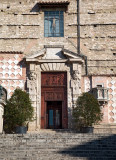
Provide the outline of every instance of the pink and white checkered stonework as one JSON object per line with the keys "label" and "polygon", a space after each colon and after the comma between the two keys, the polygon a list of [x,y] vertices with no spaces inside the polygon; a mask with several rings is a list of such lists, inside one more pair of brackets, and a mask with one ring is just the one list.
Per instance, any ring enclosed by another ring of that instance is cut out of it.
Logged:
{"label": "pink and white checkered stonework", "polygon": [[24,66],[22,66],[21,62],[23,58],[23,55],[22,54],[8,53],[1,53],[0,56],[0,85],[2,85],[5,89],[6,87],[6,89],[8,93],[8,97],[9,99],[15,89],[18,88],[24,89],[26,77],[26,70]]}
{"label": "pink and white checkered stonework", "polygon": [[[84,84],[82,84],[84,87],[83,91],[86,92],[90,91],[90,89],[91,87],[94,88],[98,85],[100,84],[104,87],[108,89],[108,103],[107,103],[102,107],[103,117],[103,121],[101,122],[106,123],[116,123],[116,77],[114,76],[92,76],[92,78],[91,83],[93,84],[91,84],[90,83],[90,79],[89,77],[85,77],[83,81],[84,81]],[[91,86],[89,85],[93,85]]]}

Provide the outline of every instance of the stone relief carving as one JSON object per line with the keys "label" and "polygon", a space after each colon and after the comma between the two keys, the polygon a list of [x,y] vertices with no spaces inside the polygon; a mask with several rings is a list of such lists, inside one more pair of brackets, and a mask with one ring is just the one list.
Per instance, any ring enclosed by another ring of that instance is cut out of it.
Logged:
{"label": "stone relief carving", "polygon": [[77,71],[73,71],[72,76],[73,80],[77,80],[78,78],[78,76],[79,72]]}
{"label": "stone relief carving", "polygon": [[46,85],[45,86],[47,85],[48,87],[48,85],[53,86],[51,85],[55,86],[54,85],[60,86],[61,85],[66,85],[66,78],[63,76],[65,75],[59,72],[58,74],[54,73],[53,72],[50,76],[49,74],[47,75],[48,74],[43,75],[44,77],[42,82],[42,86]]}
{"label": "stone relief carving", "polygon": [[81,87],[80,83],[81,79],[81,77],[79,71],[77,70],[78,71],[73,71],[72,78],[72,79],[74,86],[75,87],[72,87],[76,89]]}
{"label": "stone relief carving", "polygon": [[72,74],[71,82],[72,86],[73,91],[72,89],[73,95],[73,103],[76,103],[74,102],[78,99],[77,98],[81,91],[81,76],[79,70],[74,70]]}
{"label": "stone relief carving", "polygon": [[[36,95],[37,85],[36,87],[37,82],[36,84],[37,76],[37,75],[35,71],[30,71],[27,79],[27,86],[29,89],[30,98],[33,100],[36,99],[32,96]],[[33,98],[32,99],[32,97],[33,97]]]}
{"label": "stone relief carving", "polygon": [[34,80],[32,81],[36,80],[37,75],[35,71],[30,71],[29,76],[30,80]]}

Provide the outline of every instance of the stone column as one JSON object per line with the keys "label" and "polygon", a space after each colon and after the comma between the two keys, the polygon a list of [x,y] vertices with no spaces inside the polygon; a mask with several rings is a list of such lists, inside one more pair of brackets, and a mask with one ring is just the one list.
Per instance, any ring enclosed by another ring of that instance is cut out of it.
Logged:
{"label": "stone column", "polygon": [[28,129],[29,131],[33,131],[36,130],[37,126],[36,127],[36,122],[37,116],[36,118],[37,107],[37,103],[36,105],[37,99],[37,76],[35,64],[30,64],[30,69],[27,80],[27,87],[29,91],[29,95],[32,103],[32,105],[34,108],[34,118],[35,120],[34,121],[29,123]]}
{"label": "stone column", "polygon": [[36,130],[39,130],[41,125],[41,72],[40,65],[37,65],[37,99],[36,104],[37,108],[36,111],[36,118],[37,116],[36,123],[36,127],[37,125]]}
{"label": "stone column", "polygon": [[4,106],[6,102],[7,96],[7,92],[5,88],[0,85],[0,133],[4,132],[3,131],[3,118],[4,110]]}
{"label": "stone column", "polygon": [[[76,108],[76,101],[78,97],[81,93],[81,64],[73,63],[72,65],[71,78],[71,82],[72,96],[72,111],[75,106]],[[75,124],[73,119],[73,115],[72,117],[72,121],[71,128],[75,128]]]}
{"label": "stone column", "polygon": [[70,86],[71,75],[70,72],[70,68],[68,68],[67,71],[67,100],[68,104],[67,102],[68,108],[67,106],[68,112],[68,128],[71,129],[72,127],[72,88]]}
{"label": "stone column", "polygon": [[0,133],[3,133],[3,120],[4,108],[2,103],[0,101]]}

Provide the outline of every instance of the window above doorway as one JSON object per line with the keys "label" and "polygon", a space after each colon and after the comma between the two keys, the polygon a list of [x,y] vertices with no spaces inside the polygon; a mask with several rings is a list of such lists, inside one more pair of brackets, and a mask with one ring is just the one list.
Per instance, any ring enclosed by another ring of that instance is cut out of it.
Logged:
{"label": "window above doorway", "polygon": [[44,36],[47,37],[64,37],[64,12],[62,11],[45,11],[44,14]]}

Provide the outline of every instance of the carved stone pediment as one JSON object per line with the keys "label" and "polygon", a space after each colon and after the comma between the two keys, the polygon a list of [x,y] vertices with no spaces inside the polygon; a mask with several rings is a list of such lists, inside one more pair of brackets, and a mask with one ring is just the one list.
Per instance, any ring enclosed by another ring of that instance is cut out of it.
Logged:
{"label": "carved stone pediment", "polygon": [[25,57],[26,59],[26,61],[31,62],[29,61],[34,62],[41,62],[39,63],[43,62],[41,63],[46,62],[58,61],[62,61],[64,62],[69,61],[73,63],[73,62],[82,63],[84,62],[83,57],[84,56],[81,56],[73,52],[63,48],[62,46],[45,46],[45,48],[44,49],[33,54],[34,55],[29,55]]}
{"label": "carved stone pediment", "polygon": [[46,52],[45,48],[41,50],[36,52],[33,54],[31,54],[26,56],[25,55],[26,61],[35,61],[40,57],[44,56],[45,52]]}

